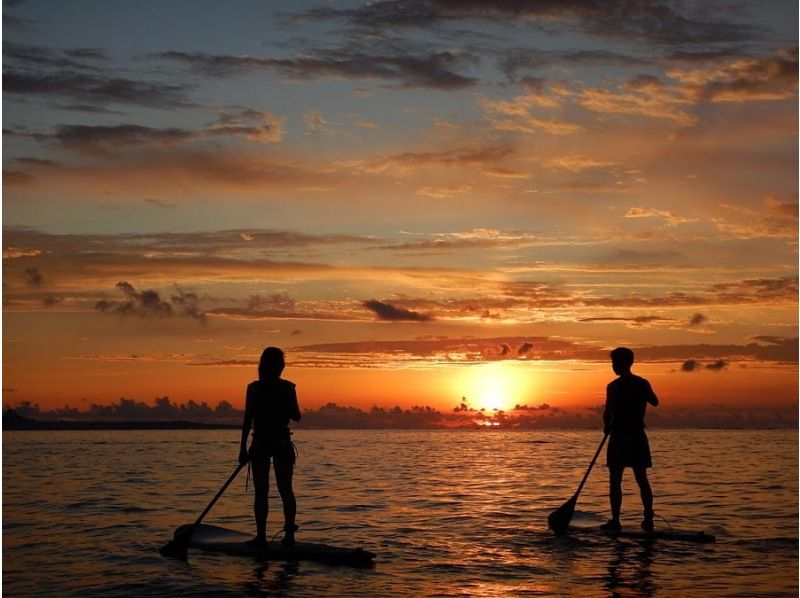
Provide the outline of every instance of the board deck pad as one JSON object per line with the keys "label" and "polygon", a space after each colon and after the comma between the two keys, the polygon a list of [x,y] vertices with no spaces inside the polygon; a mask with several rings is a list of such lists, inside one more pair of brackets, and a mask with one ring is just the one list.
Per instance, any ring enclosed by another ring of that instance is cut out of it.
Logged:
{"label": "board deck pad", "polygon": [[[269,542],[267,548],[245,544],[254,536],[234,530],[212,525],[201,524],[196,526],[191,538],[189,547],[208,552],[224,553],[229,555],[244,556],[265,560],[311,560],[333,565],[345,565],[357,567],[370,567],[374,565],[375,554],[360,548],[343,548],[320,543],[296,542],[295,547],[287,547],[278,542]],[[175,539],[192,526],[185,525],[177,528],[174,534]]]}
{"label": "board deck pad", "polygon": [[628,529],[624,529],[619,532],[604,530],[599,527],[570,526],[567,532],[574,533],[594,534],[612,537],[654,540],[669,540],[699,543],[712,543],[716,541],[715,535],[700,531],[683,531],[668,529],[656,529],[652,531],[646,531],[638,528]]}

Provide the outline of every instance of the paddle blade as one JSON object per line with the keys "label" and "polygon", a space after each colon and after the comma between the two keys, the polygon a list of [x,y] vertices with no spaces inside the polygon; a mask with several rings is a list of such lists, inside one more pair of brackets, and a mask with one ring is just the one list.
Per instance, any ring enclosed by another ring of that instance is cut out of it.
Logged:
{"label": "paddle blade", "polygon": [[565,532],[571,520],[577,503],[577,494],[563,504],[563,505],[549,514],[548,519],[548,527],[557,534]]}
{"label": "paddle blade", "polygon": [[187,557],[187,553],[192,534],[194,530],[194,526],[188,526],[187,529],[176,531],[174,539],[165,544],[159,551],[162,556],[170,558],[175,558],[186,561]]}

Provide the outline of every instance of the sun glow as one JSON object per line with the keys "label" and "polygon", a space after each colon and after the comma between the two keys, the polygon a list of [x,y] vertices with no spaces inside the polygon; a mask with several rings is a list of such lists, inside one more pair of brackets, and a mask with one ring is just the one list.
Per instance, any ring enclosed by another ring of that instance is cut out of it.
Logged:
{"label": "sun glow", "polygon": [[487,411],[510,410],[517,404],[525,403],[530,396],[533,374],[529,363],[504,361],[468,368],[463,377],[460,385],[462,394],[467,400],[470,407]]}

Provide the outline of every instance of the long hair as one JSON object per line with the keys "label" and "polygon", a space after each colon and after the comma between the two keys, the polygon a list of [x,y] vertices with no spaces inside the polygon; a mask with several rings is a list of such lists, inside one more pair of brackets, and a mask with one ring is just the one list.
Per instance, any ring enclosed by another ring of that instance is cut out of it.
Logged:
{"label": "long hair", "polygon": [[261,356],[258,368],[258,375],[260,382],[279,377],[285,366],[284,354],[282,350],[276,347],[271,346],[264,349]]}

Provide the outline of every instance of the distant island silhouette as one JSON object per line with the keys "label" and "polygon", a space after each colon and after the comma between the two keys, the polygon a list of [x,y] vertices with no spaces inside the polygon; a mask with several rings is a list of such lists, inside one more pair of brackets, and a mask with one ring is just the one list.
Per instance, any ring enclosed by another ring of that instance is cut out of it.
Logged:
{"label": "distant island silhouette", "polygon": [[42,421],[21,416],[12,409],[8,409],[3,413],[2,422],[2,431],[31,431],[40,430],[44,431],[57,430],[168,430],[191,429],[236,429],[241,427],[235,424],[192,422],[179,420],[173,421],[68,421],[61,420],[53,421]]}

